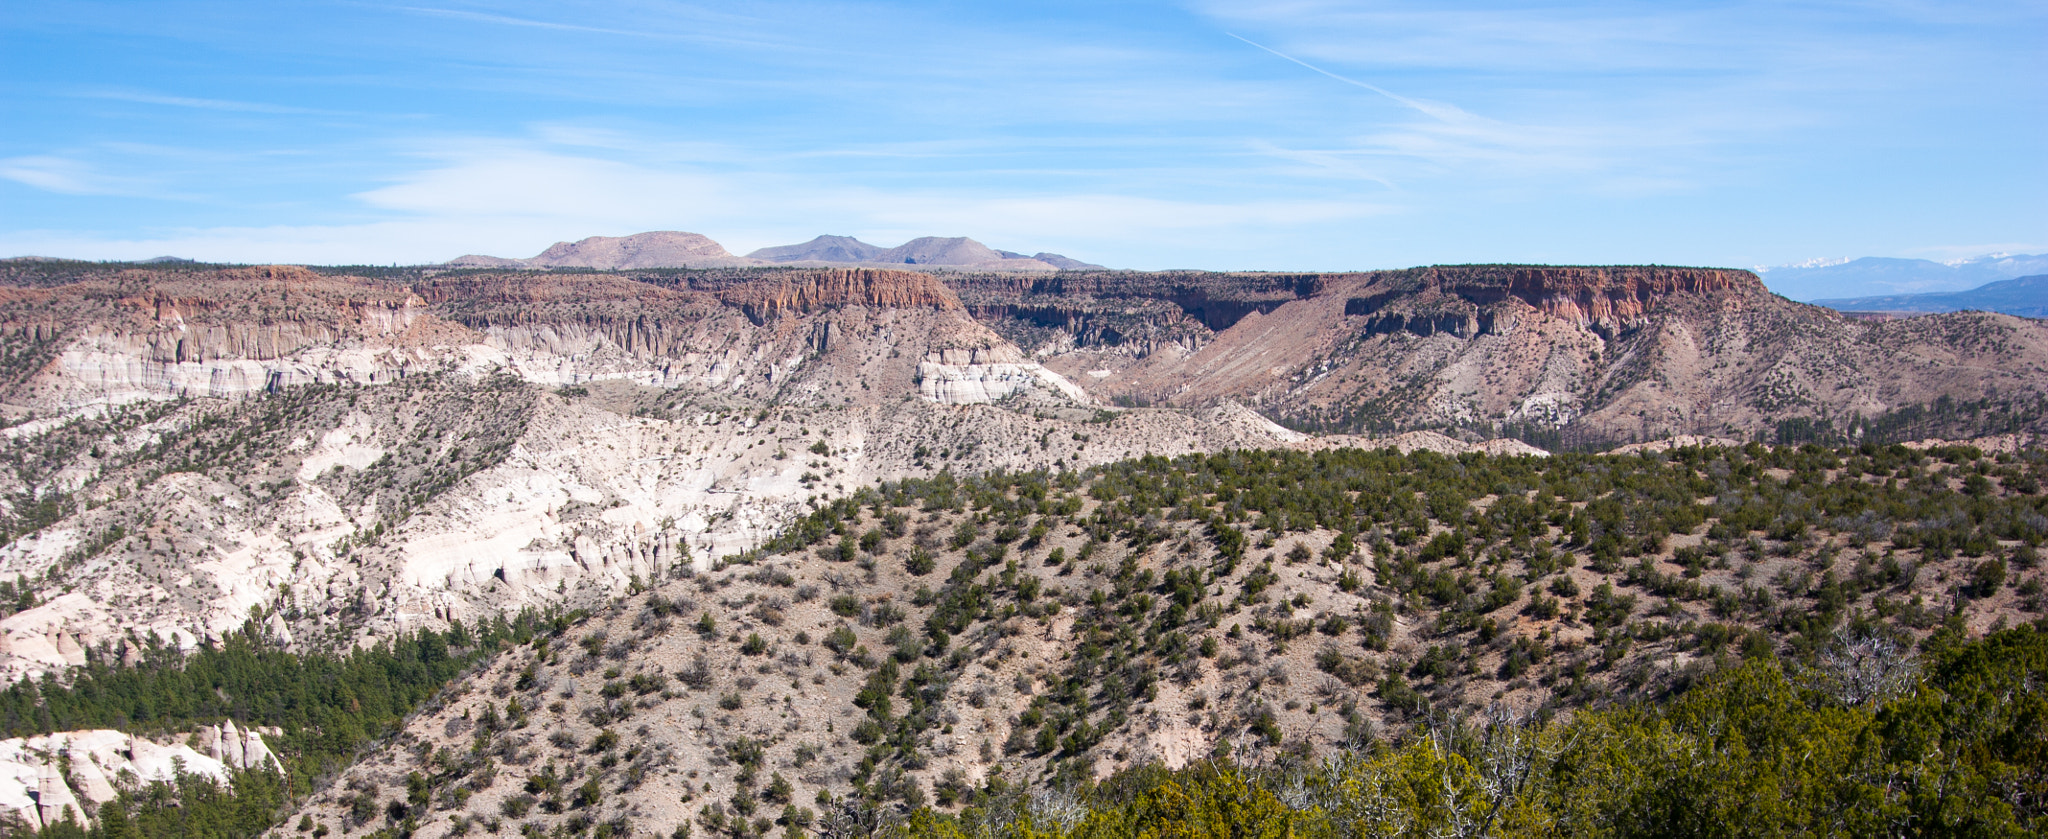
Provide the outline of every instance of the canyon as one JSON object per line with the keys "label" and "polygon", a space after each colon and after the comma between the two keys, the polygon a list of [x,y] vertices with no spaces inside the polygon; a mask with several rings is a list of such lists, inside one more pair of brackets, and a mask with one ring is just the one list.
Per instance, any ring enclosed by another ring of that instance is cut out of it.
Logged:
{"label": "canyon", "polygon": [[1845,424],[1943,400],[1999,407],[1976,433],[2041,431],[2038,407],[2048,380],[2048,330],[2037,320],[1971,312],[1869,324],[1771,295],[1748,271],[1654,267],[1447,266],[1342,274],[1068,272],[1009,274],[842,268],[584,273],[420,270],[388,278],[287,266],[228,268],[152,266],[19,278],[0,290],[7,471],[0,484],[11,526],[0,575],[68,593],[6,619],[0,673],[14,679],[73,664],[78,651],[141,631],[191,644],[237,627],[259,612],[281,637],[342,643],[534,605],[592,603],[686,563],[700,569],[755,548],[809,503],[879,481],[957,471],[1071,469],[1151,453],[1353,445],[1426,430],[1436,448],[1480,448],[1511,427],[1611,445],[1689,435],[1750,439],[1791,421]]}
{"label": "canyon", "polygon": [[[543,603],[593,602],[686,560],[699,568],[753,548],[811,501],[879,481],[953,471],[1068,469],[1154,452],[1345,445],[1426,429],[1446,447],[1477,447],[1515,425],[1614,444],[1694,434],[1747,440],[1789,419],[1867,418],[1943,399],[2028,407],[2048,388],[2048,328],[2025,318],[1964,312],[1871,324],[1773,296],[1747,271],[1650,267],[1449,266],[1333,275],[1097,272],[1002,274],[843,268],[589,273],[460,271],[381,278],[274,265],[266,268],[112,269],[0,288],[6,447],[16,467],[0,479],[10,517],[54,497],[70,510],[0,547],[0,573],[86,595],[12,616],[0,672],[16,678],[66,664],[61,652],[149,630],[190,643],[241,625],[256,609],[287,635],[335,641]],[[167,446],[203,446],[213,459],[166,464]]]}
{"label": "canyon", "polygon": [[[371,272],[306,267],[7,263],[0,271],[0,578],[29,596],[0,610],[0,679],[54,675],[152,637],[189,649],[244,630],[291,649],[336,649],[526,610],[598,608],[649,586],[742,563],[817,506],[880,482],[957,475],[1070,471],[1151,455],[1385,447],[1446,453],[1543,454],[1543,446],[1614,446],[1674,438],[1784,441],[1789,428],[1845,435],[1970,436],[2048,432],[2048,325],[2025,318],[1968,311],[1870,323],[1772,295],[1749,271],[1651,266],[1446,266],[1335,274],[1077,271],[752,266],[710,242],[684,238],[549,252],[609,255],[611,270],[472,263]],[[0,750],[45,756],[85,748],[105,773],[158,761],[152,745],[113,743],[104,733],[78,732]],[[0,805],[28,814],[11,789],[44,782],[42,764],[24,757],[0,776]]]}

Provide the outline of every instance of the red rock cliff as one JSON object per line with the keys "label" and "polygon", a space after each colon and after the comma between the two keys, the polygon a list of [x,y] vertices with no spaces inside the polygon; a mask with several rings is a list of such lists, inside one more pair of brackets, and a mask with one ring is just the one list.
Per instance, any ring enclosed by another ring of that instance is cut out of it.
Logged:
{"label": "red rock cliff", "polygon": [[502,274],[456,274],[417,282],[413,288],[431,304],[435,313],[454,323],[480,331],[499,330],[508,336],[524,335],[529,337],[507,340],[547,340],[577,336],[599,335],[630,352],[646,356],[671,356],[687,352],[701,325],[722,313],[723,307],[709,295],[685,289],[659,287],[614,275],[540,274],[523,272]]}
{"label": "red rock cliff", "polygon": [[1676,294],[1697,294],[1765,292],[1763,284],[1753,273],[1741,270],[1647,266],[1439,266],[1423,269],[1425,285],[1483,306],[1511,296],[1551,316],[1580,321],[1625,321],[1640,318],[1655,299]]}
{"label": "red rock cliff", "polygon": [[163,273],[137,269],[47,289],[11,290],[0,296],[0,329],[30,337],[60,334],[90,334],[153,361],[169,363],[229,358],[264,360],[280,358],[310,346],[331,344],[351,338],[400,334],[425,313],[424,301],[399,286],[357,278],[328,277],[294,266],[260,266],[193,273]]}
{"label": "red rock cliff", "polygon": [[932,308],[956,311],[963,308],[955,293],[934,277],[925,273],[880,269],[828,269],[815,271],[781,272],[762,278],[728,286],[715,292],[722,302],[740,308],[757,323],[785,311],[806,312],[833,306],[867,306],[887,308]]}
{"label": "red rock cliff", "polygon": [[[1753,273],[1743,270],[1649,266],[1554,266],[1482,265],[1474,266],[1436,266],[1366,275],[1368,294],[1349,299],[1345,310],[1348,315],[1374,315],[1399,301],[1428,306],[1452,301],[1481,308],[1512,298],[1550,316],[1583,323],[1624,323],[1642,318],[1659,299],[1680,294],[1768,294],[1761,281]],[[1477,309],[1462,310],[1467,320],[1478,317]]]}

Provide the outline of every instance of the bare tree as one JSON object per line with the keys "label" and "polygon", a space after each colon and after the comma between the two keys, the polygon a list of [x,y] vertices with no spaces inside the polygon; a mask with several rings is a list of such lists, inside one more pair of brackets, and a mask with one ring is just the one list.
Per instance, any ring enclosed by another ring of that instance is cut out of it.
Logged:
{"label": "bare tree", "polygon": [[1829,646],[1818,656],[1816,664],[1809,672],[1810,684],[1847,706],[1882,704],[1905,694],[1918,679],[1919,663],[1911,648],[1889,636],[1876,632],[1845,629],[1838,631]]}
{"label": "bare tree", "polygon": [[887,805],[871,803],[848,797],[827,808],[817,822],[814,832],[821,839],[868,839],[887,834],[900,820],[900,814]]}
{"label": "bare tree", "polygon": [[[1496,704],[1489,706],[1476,726],[1454,715],[1431,725],[1428,739],[1441,764],[1443,802],[1449,821],[1440,834],[1459,838],[1491,836],[1502,814],[1520,797],[1547,751],[1539,742],[1541,728],[1532,714]],[[1464,792],[1467,783],[1451,756],[1461,756],[1472,771],[1479,801],[1474,802]]]}
{"label": "bare tree", "polygon": [[1089,807],[1069,788],[1048,788],[1032,792],[1026,809],[1037,823],[1057,825],[1062,832],[1071,831],[1089,814]]}
{"label": "bare tree", "polygon": [[1504,809],[1521,796],[1539,761],[1545,754],[1538,741],[1540,726],[1531,713],[1512,710],[1498,703],[1489,707],[1476,761],[1482,794],[1488,799],[1487,811],[1476,835],[1488,835]]}

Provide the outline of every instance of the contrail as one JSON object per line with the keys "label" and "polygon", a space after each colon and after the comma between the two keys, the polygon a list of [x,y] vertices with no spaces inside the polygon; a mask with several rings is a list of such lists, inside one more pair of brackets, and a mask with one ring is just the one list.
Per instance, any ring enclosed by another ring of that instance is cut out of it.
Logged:
{"label": "contrail", "polygon": [[1228,36],[1273,55],[1335,80],[1373,92],[1419,112],[1445,122],[1459,122],[1461,117],[1470,117],[1467,113],[1455,107],[1408,98],[1371,84],[1346,77],[1329,71],[1232,33],[1224,32]]}

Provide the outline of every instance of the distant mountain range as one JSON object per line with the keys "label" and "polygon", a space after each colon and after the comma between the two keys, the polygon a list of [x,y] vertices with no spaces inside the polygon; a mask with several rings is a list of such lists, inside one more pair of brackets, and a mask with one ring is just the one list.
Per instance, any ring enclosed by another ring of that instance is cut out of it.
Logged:
{"label": "distant mountain range", "polygon": [[1759,267],[1756,271],[1772,291],[1793,300],[1816,302],[1822,299],[1860,298],[1877,294],[1902,295],[1966,291],[1994,281],[2048,273],[2048,254],[2026,255],[1994,254],[1948,263],[1927,260],[1872,257],[1835,261],[1824,261],[1776,267]]}
{"label": "distant mountain range", "polygon": [[1936,313],[1971,310],[1989,311],[2035,318],[2048,318],[2048,275],[2036,275],[1994,282],[1966,291],[1813,300],[1814,304],[1846,312]]}
{"label": "distant mountain range", "polygon": [[1101,270],[1101,266],[1050,253],[1026,254],[994,249],[967,237],[922,237],[893,248],[885,248],[845,236],[822,235],[802,244],[763,248],[738,257],[704,235],[676,231],[655,231],[623,237],[591,237],[575,242],[559,242],[532,258],[520,259],[468,254],[444,264],[453,267],[509,268],[550,268],[569,267],[617,270],[664,268],[709,268],[757,265],[836,266],[923,266],[955,270],[1035,272],[1066,270]]}
{"label": "distant mountain range", "polygon": [[1032,255],[990,248],[970,238],[922,237],[893,248],[886,248],[862,242],[852,237],[821,235],[806,243],[764,248],[749,253],[746,257],[773,264],[825,264],[914,265],[992,267],[1001,270],[1046,270],[1027,264],[1034,261],[1055,270],[1100,270],[1105,267],[1042,251]]}

